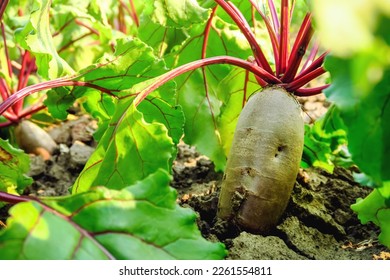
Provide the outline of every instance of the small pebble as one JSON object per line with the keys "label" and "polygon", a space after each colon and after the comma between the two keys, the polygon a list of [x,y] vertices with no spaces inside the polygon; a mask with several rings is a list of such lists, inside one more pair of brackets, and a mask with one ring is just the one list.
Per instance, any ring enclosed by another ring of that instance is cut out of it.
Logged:
{"label": "small pebble", "polygon": [[87,145],[80,141],[75,141],[71,147],[70,148],[71,162],[77,165],[85,165],[88,160],[94,151],[95,149]]}
{"label": "small pebble", "polygon": [[30,156],[30,171],[28,172],[28,176],[35,177],[33,176],[37,176],[45,172],[46,165],[44,160],[41,156],[31,155]]}

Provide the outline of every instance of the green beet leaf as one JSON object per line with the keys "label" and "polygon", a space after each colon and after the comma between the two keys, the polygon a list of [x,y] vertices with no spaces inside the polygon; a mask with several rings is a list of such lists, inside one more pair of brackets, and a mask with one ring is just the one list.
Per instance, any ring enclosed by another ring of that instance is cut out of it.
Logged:
{"label": "green beet leaf", "polygon": [[[348,130],[348,143],[352,158],[362,171],[371,177],[374,182],[379,186],[384,182],[390,180],[390,128],[388,124],[390,120],[390,85],[388,81],[390,78],[390,67],[383,69],[383,80],[377,83],[371,83],[364,77],[356,73],[370,67],[370,62],[363,56],[357,56],[353,59],[347,60],[333,57],[329,58],[326,64],[329,70],[333,75],[333,84],[327,92],[328,96],[340,109],[340,114]],[[390,197],[390,191],[384,191],[383,195]],[[356,69],[360,63],[360,68]]]}
{"label": "green beet leaf", "polygon": [[222,259],[226,253],[224,246],[219,243],[211,243],[202,237],[195,223],[196,215],[192,210],[179,207],[176,203],[176,191],[168,185],[171,179],[168,173],[162,170],[158,170],[145,179],[121,190],[112,190],[102,187],[93,188],[86,192],[68,197],[43,199],[41,203],[37,201],[19,203],[9,210],[11,216],[7,221],[7,228],[0,232],[0,259],[177,259]]}
{"label": "green beet leaf", "polygon": [[60,77],[74,72],[67,62],[59,56],[52,36],[50,26],[48,23],[49,19],[50,7],[51,1],[47,0],[35,0],[33,6],[31,13],[30,19],[22,29],[17,30],[16,37],[18,42],[26,49],[31,51],[35,55],[38,72],[42,77],[52,79]]}
{"label": "green beet leaf", "polygon": [[[88,161],[85,167],[79,176],[73,187],[73,193],[77,193],[85,191],[94,186],[102,185],[110,188],[121,189],[135,183],[153,173],[160,168],[169,171],[171,166],[170,164],[176,148],[172,139],[169,135],[167,128],[164,124],[157,122],[146,123],[142,113],[133,105],[133,99],[120,99],[117,105],[116,110],[107,129],[101,138],[96,150]],[[179,129],[179,123],[183,121],[183,116],[180,110],[173,108],[168,115],[161,110],[157,110],[166,118],[166,124]],[[164,109],[169,110],[169,105]],[[143,102],[150,102],[146,100]],[[145,112],[148,111],[146,107]]]}
{"label": "green beet leaf", "polygon": [[138,37],[146,43],[147,45],[152,47],[155,51],[155,55],[158,57],[163,57],[165,54],[170,52],[176,46],[180,44],[187,39],[187,36],[185,30],[178,28],[172,28],[162,25],[158,23],[154,22],[150,15],[143,14],[141,23],[138,29]]}
{"label": "green beet leaf", "polygon": [[229,155],[230,149],[238,119],[245,102],[249,99],[251,95],[260,90],[259,85],[257,84],[253,75],[240,68],[233,68],[231,72],[220,82],[217,89],[218,97],[223,103],[221,107],[221,113],[218,119],[218,125],[223,145],[224,152],[226,157]]}
{"label": "green beet leaf", "polygon": [[[215,65],[193,71],[176,78],[178,92],[177,97],[177,102],[183,109],[186,120],[184,128],[184,142],[196,146],[197,150],[208,157],[214,162],[216,170],[223,171],[226,163],[226,143],[229,143],[231,137],[226,138],[233,128],[229,123],[229,114],[234,114],[234,110],[242,107],[242,101],[233,104],[234,100],[229,104],[230,108],[225,107],[224,100],[228,101],[227,96],[239,89],[243,89],[250,82],[244,79],[245,75],[240,75],[234,80],[233,67],[229,65]],[[213,46],[206,49],[205,57],[209,57],[227,54],[246,59],[251,55],[251,50],[247,42],[236,26],[226,22],[216,15],[213,20],[208,39],[208,46]],[[180,46],[176,47],[165,59],[168,66],[172,68],[202,58],[202,51],[206,24],[196,24],[188,31],[191,37]],[[235,88],[231,90],[228,86],[220,85],[221,81],[234,84]],[[252,90],[252,85],[247,86],[248,90]]]}
{"label": "green beet leaf", "polygon": [[82,100],[82,104],[86,111],[90,113],[92,117],[98,120],[99,125],[97,129],[93,135],[95,140],[98,142],[108,127],[111,120],[111,118],[114,114],[116,107],[116,99],[115,99],[108,95],[102,94],[98,91],[94,90],[90,90],[87,94],[83,94],[88,97]]}
{"label": "green beet leaf", "polygon": [[301,166],[305,168],[312,166],[319,167],[331,173],[332,173],[335,165],[340,166],[348,167],[353,164],[347,149],[347,136],[346,129],[340,116],[337,107],[331,106],[325,115],[318,119],[317,119],[315,123],[311,125],[305,125],[305,133],[304,148],[302,158]]}
{"label": "green beet leaf", "polygon": [[[70,66],[77,71],[83,69],[86,65],[90,65],[96,62],[103,52],[111,51],[109,41],[115,33],[110,26],[101,19],[104,16],[103,3],[101,5],[100,15],[93,14],[90,10],[93,1],[89,0],[84,1],[72,0],[63,1],[61,0],[53,0],[51,6],[51,25],[53,29],[59,31],[54,33],[54,42],[59,53]],[[85,26],[92,28],[95,31],[93,32]],[[77,23],[81,22],[84,26]],[[100,44],[95,43],[99,40]],[[108,38],[107,34],[110,34]]]}
{"label": "green beet leaf", "polygon": [[159,60],[154,56],[152,48],[148,46],[140,40],[136,38],[120,38],[116,40],[115,54],[106,53],[100,58],[97,64],[88,67],[80,71],[80,75],[75,80],[81,81],[101,87],[114,95],[119,94],[121,90],[129,89],[136,84],[162,74],[164,71],[165,66],[163,62]]}
{"label": "green beet leaf", "polygon": [[381,228],[381,232],[378,238],[380,242],[390,248],[390,199],[385,199],[377,189],[375,189],[364,199],[358,199],[356,203],[350,207],[357,213],[359,218],[363,224],[365,224],[371,221]]}
{"label": "green beet leaf", "polygon": [[155,122],[163,124],[167,128],[169,137],[171,137],[173,142],[177,145],[183,135],[184,117],[183,113],[180,106],[172,105],[173,104],[168,102],[170,98],[159,96],[161,92],[175,97],[176,87],[173,83],[167,83],[158,90],[151,94],[142,102],[136,108],[141,112],[142,112],[146,122],[150,123]]}
{"label": "green beet leaf", "polygon": [[145,6],[140,16],[139,28],[137,30],[137,36],[149,46],[153,48],[157,57],[164,58],[164,55],[169,54],[176,46],[180,46],[188,37],[188,28],[190,28],[206,21],[210,11],[199,6],[196,1],[186,1],[170,0],[168,1],[146,1]]}
{"label": "green beet leaf", "polygon": [[68,114],[67,110],[73,105],[76,100],[76,96],[71,93],[73,91],[69,88],[65,87],[62,87],[58,88],[52,89],[47,92],[47,96],[44,102],[45,105],[47,106],[50,113],[53,117],[62,120],[66,120]]}
{"label": "green beet leaf", "polygon": [[153,8],[149,8],[152,12],[152,17],[155,22],[161,25],[169,27],[184,28],[189,27],[193,24],[203,22],[207,20],[209,14],[208,10],[201,7],[196,1],[188,0],[158,0],[153,2]]}
{"label": "green beet leaf", "polygon": [[[93,64],[86,67],[71,79],[80,83],[85,86],[71,87],[60,87],[49,91],[45,104],[48,108],[50,113],[56,118],[65,119],[67,115],[66,110],[73,104],[75,100],[85,96],[87,112],[103,121],[107,121],[107,114],[112,114],[112,104],[115,101],[109,99],[119,96],[130,95],[125,91],[132,88],[132,87],[164,72],[165,66],[163,62],[156,59],[151,48],[138,39],[119,38],[116,42],[116,46],[115,53],[106,53],[99,59],[98,63]],[[99,104],[94,105],[91,100],[98,100]]]}
{"label": "green beet leaf", "polygon": [[217,125],[217,117],[220,113],[220,103],[214,94],[209,92],[206,95],[203,76],[201,71],[196,71],[191,74],[191,79],[183,83],[180,87],[180,91],[178,94],[178,101],[184,112],[186,119],[184,134],[185,136],[184,141],[190,145],[196,146],[198,150],[213,160],[217,170],[222,170],[226,160],[220,136]]}
{"label": "green beet leaf", "polygon": [[[380,241],[390,247],[389,213],[390,185],[390,85],[390,63],[387,58],[390,49],[388,32],[381,28],[376,30],[371,30],[374,40],[363,48],[355,50],[353,55],[344,57],[330,56],[326,59],[325,66],[331,75],[332,85],[324,92],[327,96],[338,108],[342,119],[347,129],[348,148],[354,161],[364,175],[358,175],[360,179],[369,178],[369,184],[375,188],[374,193],[355,205],[353,209],[358,212],[359,216],[363,223],[370,220],[377,224],[381,229]],[[388,20],[388,16],[379,14],[377,20]]]}
{"label": "green beet leaf", "polygon": [[24,189],[26,187],[32,183],[32,179],[25,175],[29,170],[30,159],[28,155],[23,152],[22,150],[14,148],[9,142],[4,140],[0,138],[0,191],[7,192],[12,194],[16,194],[21,193]]}

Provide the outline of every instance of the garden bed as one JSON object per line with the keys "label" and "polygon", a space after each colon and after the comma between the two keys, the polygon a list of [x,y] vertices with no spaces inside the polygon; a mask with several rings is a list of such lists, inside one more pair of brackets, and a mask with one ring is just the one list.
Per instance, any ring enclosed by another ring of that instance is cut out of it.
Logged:
{"label": "garden bed", "polygon": [[[207,158],[188,145],[181,143],[178,150],[178,155],[174,163],[172,187],[178,191],[178,203],[183,207],[191,207],[198,215],[198,225],[204,237],[212,241],[224,243],[229,251],[227,259],[367,259],[389,259],[389,250],[377,242],[379,229],[373,224],[362,225],[350,207],[359,197],[363,198],[372,190],[354,183],[350,170],[336,168],[332,175],[320,169],[311,168],[300,171],[287,209],[278,226],[268,236],[254,235],[226,225],[216,219],[216,214],[222,173],[215,172],[213,163]],[[34,178],[34,183],[26,189],[25,194],[36,196],[53,196],[66,195],[94,149],[95,143],[91,135],[96,127],[96,122],[82,115],[51,128],[50,134],[59,145],[51,160],[45,161],[39,156],[31,155],[31,170],[29,175]],[[3,222],[6,217],[6,207],[1,214]]]}
{"label": "garden bed", "polygon": [[319,169],[311,168],[300,171],[288,207],[277,228],[267,236],[254,235],[231,228],[226,228],[217,221],[216,216],[220,183],[222,175],[213,171],[213,164],[204,157],[199,155],[194,149],[184,145],[180,147],[180,152],[174,168],[175,178],[172,185],[178,189],[180,204],[184,207],[192,207],[199,215],[198,224],[204,236],[208,239],[225,243],[229,251],[228,259],[274,259],[278,260],[305,259],[378,259],[389,258],[389,251],[377,242],[378,230],[374,224],[362,225],[349,206],[360,197],[364,197],[372,190],[354,183],[350,170],[338,168],[331,174]]}

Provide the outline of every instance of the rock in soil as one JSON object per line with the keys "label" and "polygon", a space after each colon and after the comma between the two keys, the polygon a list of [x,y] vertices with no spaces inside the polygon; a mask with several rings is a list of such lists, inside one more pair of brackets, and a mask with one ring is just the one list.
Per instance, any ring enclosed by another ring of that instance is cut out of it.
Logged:
{"label": "rock in soil", "polygon": [[243,232],[238,236],[229,242],[232,242],[227,259],[238,260],[265,260],[302,260],[306,258],[298,254],[293,250],[288,247],[283,240],[275,236],[269,236],[253,235],[246,232]]}
{"label": "rock in soil", "polygon": [[70,150],[70,155],[71,163],[75,165],[76,166],[84,166],[87,162],[90,156],[91,156],[95,149],[89,146],[78,140],[76,140],[72,145],[69,150]]}
{"label": "rock in soil", "polygon": [[96,121],[93,120],[86,116],[82,116],[52,127],[48,132],[49,134],[58,145],[58,149],[53,154],[50,159],[45,160],[38,156],[30,155],[31,162],[29,176],[33,177],[34,183],[24,191],[28,195],[47,196],[60,196],[69,194],[69,189],[73,184],[89,158],[95,149],[96,144],[93,140],[92,134],[96,128]]}
{"label": "rock in soil", "polygon": [[15,128],[15,137],[18,144],[20,148],[24,150],[25,152],[42,156],[45,159],[49,159],[54,151],[57,147],[57,145],[47,132],[36,124],[28,120],[22,120]]}

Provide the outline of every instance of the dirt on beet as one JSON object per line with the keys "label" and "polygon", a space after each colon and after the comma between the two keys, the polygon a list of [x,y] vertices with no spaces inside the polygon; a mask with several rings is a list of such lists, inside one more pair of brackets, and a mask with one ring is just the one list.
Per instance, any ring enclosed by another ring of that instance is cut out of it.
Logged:
{"label": "dirt on beet", "polygon": [[[202,234],[207,239],[216,242],[223,242],[228,250],[227,259],[247,260],[251,259],[282,260],[301,260],[305,259],[322,260],[335,259],[353,260],[390,259],[390,251],[378,242],[379,229],[373,224],[362,225],[349,206],[359,198],[365,198],[372,190],[354,183],[350,170],[336,168],[332,175],[320,169],[311,168],[300,171],[287,208],[284,215],[275,229],[266,236],[256,235],[241,231],[237,228],[217,219],[216,216],[222,173],[215,172],[213,163],[188,145],[181,143],[178,148],[178,154],[173,167],[173,180],[170,185],[178,191],[178,202],[181,206],[192,208],[198,215],[197,221]],[[31,170],[29,175],[34,178],[34,183],[26,189],[25,194],[36,196],[56,196],[69,194],[69,190],[96,146],[92,134],[96,127],[96,122],[85,116],[80,116],[50,129],[49,133],[58,144],[58,148],[50,160],[44,161],[41,157],[31,155]],[[5,222],[9,205],[0,209],[0,221]]]}

